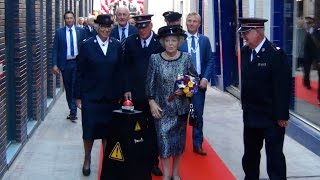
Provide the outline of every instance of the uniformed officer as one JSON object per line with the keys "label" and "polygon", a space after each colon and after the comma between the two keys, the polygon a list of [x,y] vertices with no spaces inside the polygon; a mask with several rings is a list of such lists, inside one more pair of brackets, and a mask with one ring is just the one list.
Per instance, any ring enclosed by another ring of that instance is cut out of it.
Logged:
{"label": "uniformed officer", "polygon": [[162,176],[162,173],[158,166],[159,161],[158,156],[157,144],[156,135],[153,118],[151,114],[147,98],[145,94],[146,78],[149,62],[149,58],[151,54],[155,54],[164,51],[164,50],[156,37],[159,36],[152,31],[153,25],[150,18],[154,15],[149,15],[139,15],[133,17],[136,23],[135,25],[138,29],[138,33],[134,35],[128,37],[125,43],[125,49],[124,56],[126,72],[125,92],[124,97],[126,100],[128,99],[133,101],[135,109],[143,111],[148,119],[148,123],[151,141],[152,155],[152,173],[158,176]]}
{"label": "uniformed officer", "polygon": [[163,15],[165,19],[165,21],[167,24],[168,25],[181,25],[181,20],[182,14],[181,14],[178,12],[170,11],[166,11],[168,12],[164,12]]}
{"label": "uniformed officer", "polygon": [[122,65],[122,48],[120,42],[116,39],[109,36],[113,22],[110,15],[98,15],[96,20],[93,21],[97,24],[97,35],[87,40],[83,45],[77,60],[77,69],[76,90],[75,94],[77,107],[82,109],[82,123],[84,151],[85,154],[82,172],[84,176],[90,176],[91,152],[94,140],[98,139],[102,139],[103,151],[104,153],[107,145],[107,134],[110,127],[110,122],[112,118],[112,111],[118,108],[118,101],[122,96],[122,86],[123,82]]}
{"label": "uniformed officer", "polygon": [[289,65],[285,54],[283,50],[279,50],[264,36],[264,23],[268,20],[257,18],[239,18],[240,27],[237,31],[241,33],[246,45],[241,50],[241,97],[243,113],[244,131],[244,155],[242,159],[242,163],[245,174],[245,180],[259,180],[260,151],[263,145],[263,141],[265,141],[265,145],[267,160],[267,171],[270,179],[275,180],[286,179],[286,166],[285,157],[283,153],[283,145],[285,132],[285,128],[288,124],[289,114],[289,98],[290,90]]}

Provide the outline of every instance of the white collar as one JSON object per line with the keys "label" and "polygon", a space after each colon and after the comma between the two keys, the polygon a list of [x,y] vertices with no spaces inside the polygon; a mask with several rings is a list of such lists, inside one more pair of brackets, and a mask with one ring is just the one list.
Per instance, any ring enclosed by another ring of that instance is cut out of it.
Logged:
{"label": "white collar", "polygon": [[73,25],[70,29],[67,25],[66,28],[66,30],[69,31],[69,29],[75,30],[75,26]]}
{"label": "white collar", "polygon": [[[145,40],[147,42],[147,46],[151,40],[153,36],[153,32],[152,30],[150,36],[146,39]],[[143,43],[144,39],[140,39],[141,41],[141,43]]]}
{"label": "white collar", "polygon": [[256,53],[258,53],[262,47],[264,43],[266,40],[265,36],[264,38],[260,43],[255,49]]}
{"label": "white collar", "polygon": [[102,41],[98,35],[96,35],[96,38],[100,46],[101,44],[103,46],[108,45],[109,37],[108,38],[105,42]]}
{"label": "white collar", "polygon": [[123,30],[121,29],[125,28],[127,31],[129,28],[129,23],[127,22],[126,26],[122,27],[123,26],[118,25],[118,30],[121,31]]}
{"label": "white collar", "polygon": [[194,33],[196,34],[191,34],[190,32],[186,32],[188,38],[192,38],[190,37],[193,36],[197,38],[198,36],[198,32]]}

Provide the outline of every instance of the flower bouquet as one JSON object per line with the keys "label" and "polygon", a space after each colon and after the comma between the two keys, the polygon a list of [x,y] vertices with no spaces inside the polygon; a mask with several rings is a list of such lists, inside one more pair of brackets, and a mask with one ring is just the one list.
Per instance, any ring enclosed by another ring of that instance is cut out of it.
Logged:
{"label": "flower bouquet", "polygon": [[[189,75],[183,75],[179,74],[175,83],[177,85],[178,89],[182,90],[184,94],[186,97],[190,97],[197,92],[199,87],[198,86],[198,82],[197,78]],[[168,97],[168,102],[174,100],[177,95],[174,93]]]}

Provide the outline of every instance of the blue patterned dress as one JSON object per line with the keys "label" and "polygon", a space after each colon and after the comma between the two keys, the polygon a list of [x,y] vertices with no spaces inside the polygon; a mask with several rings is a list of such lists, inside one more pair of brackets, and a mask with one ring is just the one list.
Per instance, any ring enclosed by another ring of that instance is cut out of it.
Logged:
{"label": "blue patterned dress", "polygon": [[186,118],[182,118],[189,112],[189,100],[184,96],[178,96],[172,101],[168,102],[168,97],[174,93],[177,89],[175,82],[179,74],[185,75],[187,74],[196,77],[198,76],[196,71],[192,64],[192,57],[187,53],[183,53],[181,52],[180,58],[173,60],[167,60],[162,57],[160,53],[151,55],[148,70],[146,82],[146,94],[149,99],[154,99],[163,111],[161,113],[161,119],[155,119],[155,126],[157,134],[157,140],[160,157],[166,158],[179,155],[184,152],[186,140],[186,127],[187,123]]}

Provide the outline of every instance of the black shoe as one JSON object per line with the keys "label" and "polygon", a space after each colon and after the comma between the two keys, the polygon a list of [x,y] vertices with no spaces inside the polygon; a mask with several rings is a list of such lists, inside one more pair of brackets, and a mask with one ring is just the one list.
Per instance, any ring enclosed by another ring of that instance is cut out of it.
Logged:
{"label": "black shoe", "polygon": [[202,147],[196,148],[195,146],[193,149],[193,152],[202,156],[206,156],[207,154],[203,149]]}
{"label": "black shoe", "polygon": [[159,167],[156,165],[155,164],[152,168],[151,173],[152,171],[152,175],[153,174],[156,176],[162,176],[163,174]]}
{"label": "black shoe", "polygon": [[70,118],[71,121],[74,121],[78,119],[77,116],[73,115],[71,115]]}
{"label": "black shoe", "polygon": [[74,121],[78,119],[76,115],[71,115],[71,114],[67,116],[66,119],[68,119],[72,121]]}
{"label": "black shoe", "polygon": [[91,172],[90,168],[86,169],[83,167],[82,170],[83,175],[85,176],[89,176]]}

